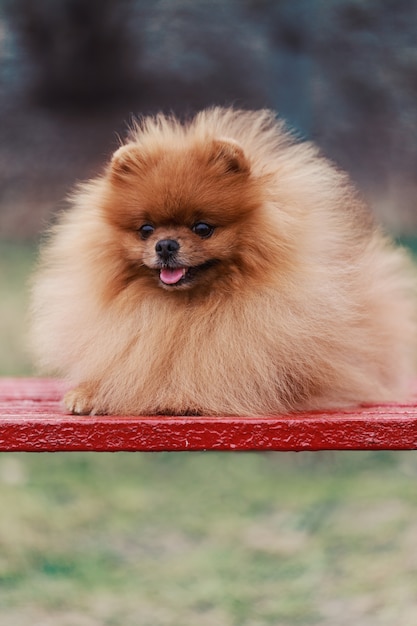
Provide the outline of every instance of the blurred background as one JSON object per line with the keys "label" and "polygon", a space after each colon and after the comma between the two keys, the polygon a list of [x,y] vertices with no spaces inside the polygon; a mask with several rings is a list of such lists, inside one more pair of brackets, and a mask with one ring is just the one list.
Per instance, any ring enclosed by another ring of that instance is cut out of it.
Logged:
{"label": "blurred background", "polygon": [[[0,615],[6,626],[285,626],[317,624],[323,626],[417,626],[417,461],[415,453],[209,454],[166,455],[21,455],[3,454],[0,458]],[[274,108],[300,138],[313,139],[327,156],[348,171],[386,229],[405,244],[415,248],[417,228],[417,4],[413,0],[157,0],[0,0],[0,375],[28,375],[34,373],[26,345],[27,286],[40,235],[75,183],[98,173],[136,115],[162,111],[186,115],[212,104]]]}
{"label": "blurred background", "polygon": [[417,6],[414,0],[294,0],[158,0],[150,3],[143,0],[8,0],[0,1],[0,147],[1,231],[3,238],[32,239],[75,181],[95,174],[117,144],[116,134],[124,135],[131,116],[163,110],[186,115],[211,104],[234,105],[250,108],[270,107],[278,112],[301,137],[315,139],[325,154],[349,171],[382,220],[398,234],[417,229],[416,189],[417,149]]}

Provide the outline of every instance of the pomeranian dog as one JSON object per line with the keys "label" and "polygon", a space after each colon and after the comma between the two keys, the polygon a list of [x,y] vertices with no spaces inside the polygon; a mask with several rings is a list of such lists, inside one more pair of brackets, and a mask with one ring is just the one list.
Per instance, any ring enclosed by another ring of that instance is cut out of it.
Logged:
{"label": "pomeranian dog", "polygon": [[76,414],[260,415],[395,400],[406,394],[413,370],[416,331],[413,270],[407,256],[380,231],[349,182],[312,144],[295,141],[271,112],[213,108],[200,113],[186,124],[162,114],[137,121],[125,145],[117,149],[102,175],[78,187],[70,208],[60,216],[43,248],[32,291],[33,344],[41,365],[70,380],[74,388],[63,399],[68,410]]}

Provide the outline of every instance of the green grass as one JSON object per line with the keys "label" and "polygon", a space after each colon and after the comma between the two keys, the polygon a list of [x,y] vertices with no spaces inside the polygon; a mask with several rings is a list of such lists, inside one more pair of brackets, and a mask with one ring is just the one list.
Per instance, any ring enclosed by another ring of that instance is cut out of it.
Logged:
{"label": "green grass", "polygon": [[[235,453],[115,454],[0,454],[0,622],[8,626],[224,626],[417,626],[417,455],[413,453],[353,453],[247,454]],[[2,373],[30,373],[23,345],[26,298],[24,288],[34,252],[11,244],[0,246],[0,301],[8,306],[1,312],[0,347]]]}
{"label": "green grass", "polygon": [[[3,455],[0,459],[0,496],[3,508],[0,523],[0,611],[5,623],[29,624],[29,614],[49,617],[54,624],[76,624],[190,626],[199,624],[243,626],[289,624],[396,624],[410,626],[417,609],[417,459],[410,453],[288,454],[184,454],[103,454]],[[344,621],[349,614],[355,616],[353,622]]]}
{"label": "green grass", "polygon": [[0,241],[0,375],[18,375],[29,374],[32,370],[29,355],[27,349],[27,326],[26,322],[28,302],[28,276],[35,257],[35,250],[33,246],[23,245]]}

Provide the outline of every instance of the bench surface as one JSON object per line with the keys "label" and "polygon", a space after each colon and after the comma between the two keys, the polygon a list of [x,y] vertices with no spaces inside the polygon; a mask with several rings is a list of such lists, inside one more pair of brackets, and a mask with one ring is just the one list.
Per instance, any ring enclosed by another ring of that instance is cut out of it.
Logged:
{"label": "bench surface", "polygon": [[415,397],[408,403],[365,406],[354,409],[259,417],[164,417],[73,416],[65,412],[60,401],[65,388],[63,381],[47,379],[28,379],[2,378],[0,382],[0,451],[182,451],[211,450],[246,451],[251,450],[268,451],[365,450],[389,449],[394,450],[417,449],[417,384]]}

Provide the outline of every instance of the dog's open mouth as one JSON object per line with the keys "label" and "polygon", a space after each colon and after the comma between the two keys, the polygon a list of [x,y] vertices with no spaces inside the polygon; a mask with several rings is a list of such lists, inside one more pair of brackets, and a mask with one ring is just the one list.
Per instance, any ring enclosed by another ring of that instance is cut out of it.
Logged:
{"label": "dog's open mouth", "polygon": [[187,274],[188,268],[184,267],[173,268],[165,267],[160,269],[159,275],[161,282],[167,285],[174,285],[180,282],[185,278]]}
{"label": "dog's open mouth", "polygon": [[203,271],[208,269],[217,263],[218,261],[214,260],[210,260],[200,265],[191,267],[180,266],[178,267],[163,267],[159,269],[159,279],[164,286],[174,287],[186,284],[192,281],[196,275]]}

